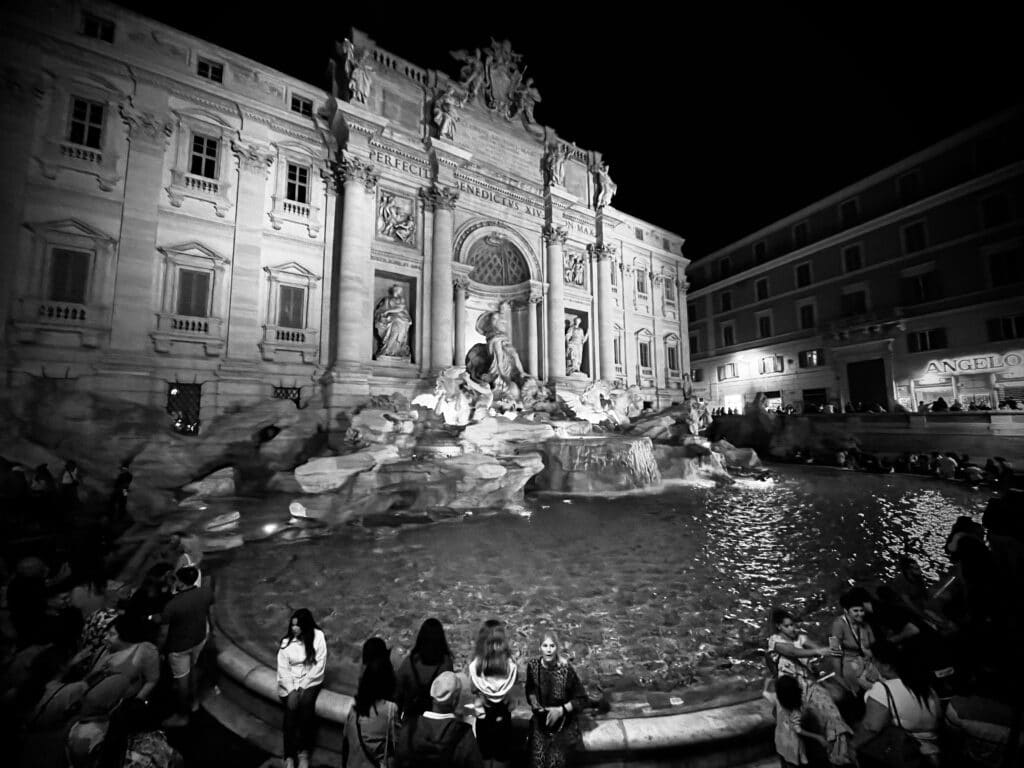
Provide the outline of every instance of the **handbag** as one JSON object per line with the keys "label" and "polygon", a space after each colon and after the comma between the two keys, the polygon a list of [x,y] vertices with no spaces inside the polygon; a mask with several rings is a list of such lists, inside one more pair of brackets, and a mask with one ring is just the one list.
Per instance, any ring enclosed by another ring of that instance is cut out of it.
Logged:
{"label": "handbag", "polygon": [[913,735],[903,728],[892,694],[883,681],[882,685],[886,692],[888,709],[895,720],[858,749],[858,756],[861,768],[922,768],[926,765],[921,752],[920,743]]}

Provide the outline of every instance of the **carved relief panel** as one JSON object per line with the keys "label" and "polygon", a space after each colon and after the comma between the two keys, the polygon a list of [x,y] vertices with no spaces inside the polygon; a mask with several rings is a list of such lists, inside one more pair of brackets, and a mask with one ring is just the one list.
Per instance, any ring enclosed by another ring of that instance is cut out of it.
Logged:
{"label": "carved relief panel", "polygon": [[416,204],[413,197],[402,195],[382,188],[378,194],[376,222],[376,234],[379,239],[412,247],[416,246]]}

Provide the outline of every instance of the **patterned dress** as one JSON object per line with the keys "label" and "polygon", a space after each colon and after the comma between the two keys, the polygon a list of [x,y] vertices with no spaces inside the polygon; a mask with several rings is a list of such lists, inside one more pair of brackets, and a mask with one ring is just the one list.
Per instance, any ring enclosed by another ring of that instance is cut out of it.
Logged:
{"label": "patterned dress", "polygon": [[588,703],[587,694],[573,667],[567,663],[546,665],[540,657],[528,662],[525,695],[529,701],[534,696],[542,707],[555,707],[571,703],[573,709],[550,728],[546,724],[546,716],[535,714],[531,720],[529,730],[529,750],[531,768],[562,768],[568,764],[569,757],[582,740],[576,714]]}

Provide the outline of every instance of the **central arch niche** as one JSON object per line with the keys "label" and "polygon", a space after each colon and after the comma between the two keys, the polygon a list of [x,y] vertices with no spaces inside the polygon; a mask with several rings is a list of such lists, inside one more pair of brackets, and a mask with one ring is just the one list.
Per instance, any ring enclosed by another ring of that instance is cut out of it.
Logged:
{"label": "central arch niche", "polygon": [[483,285],[499,287],[504,286],[515,286],[530,280],[530,270],[527,261],[517,246],[500,233],[489,233],[471,245],[464,261],[473,268],[469,275],[470,279]]}

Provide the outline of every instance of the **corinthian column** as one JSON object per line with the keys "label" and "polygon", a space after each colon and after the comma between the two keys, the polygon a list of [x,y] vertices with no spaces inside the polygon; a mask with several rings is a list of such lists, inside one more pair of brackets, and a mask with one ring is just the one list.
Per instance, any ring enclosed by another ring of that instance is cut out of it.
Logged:
{"label": "corinthian column", "polygon": [[614,381],[616,377],[614,357],[614,334],[612,318],[614,304],[611,287],[611,270],[614,266],[612,261],[615,251],[614,246],[602,244],[592,246],[592,255],[597,259],[598,283],[597,299],[598,319],[598,339],[600,366],[600,378],[609,381]]}
{"label": "corinthian column", "polygon": [[458,276],[454,278],[455,298],[454,337],[455,341],[454,356],[454,365],[463,365],[466,350],[466,301],[469,282],[465,276]]}
{"label": "corinthian column", "polygon": [[362,372],[371,359],[372,334],[368,331],[369,321],[367,305],[372,298],[372,268],[370,252],[373,215],[370,197],[374,192],[378,178],[371,165],[355,157],[346,155],[337,166],[337,172],[343,184],[344,193],[337,303],[336,350],[335,367],[347,372]]}
{"label": "corinthian column", "polygon": [[546,243],[548,290],[547,314],[548,320],[547,338],[548,344],[548,380],[565,377],[565,344],[563,246],[567,238],[567,232],[563,227],[547,224],[543,232]]}
{"label": "corinthian column", "polygon": [[421,193],[426,206],[433,209],[433,218],[431,292],[431,369],[436,372],[453,364],[453,306],[450,299],[453,283],[452,260],[452,244],[454,209],[459,195],[454,189],[436,186]]}
{"label": "corinthian column", "polygon": [[542,295],[530,295],[527,305],[528,327],[528,372],[534,377],[539,378],[540,374],[539,367],[539,357],[540,341],[538,333],[538,324],[537,319],[538,305],[542,300]]}

